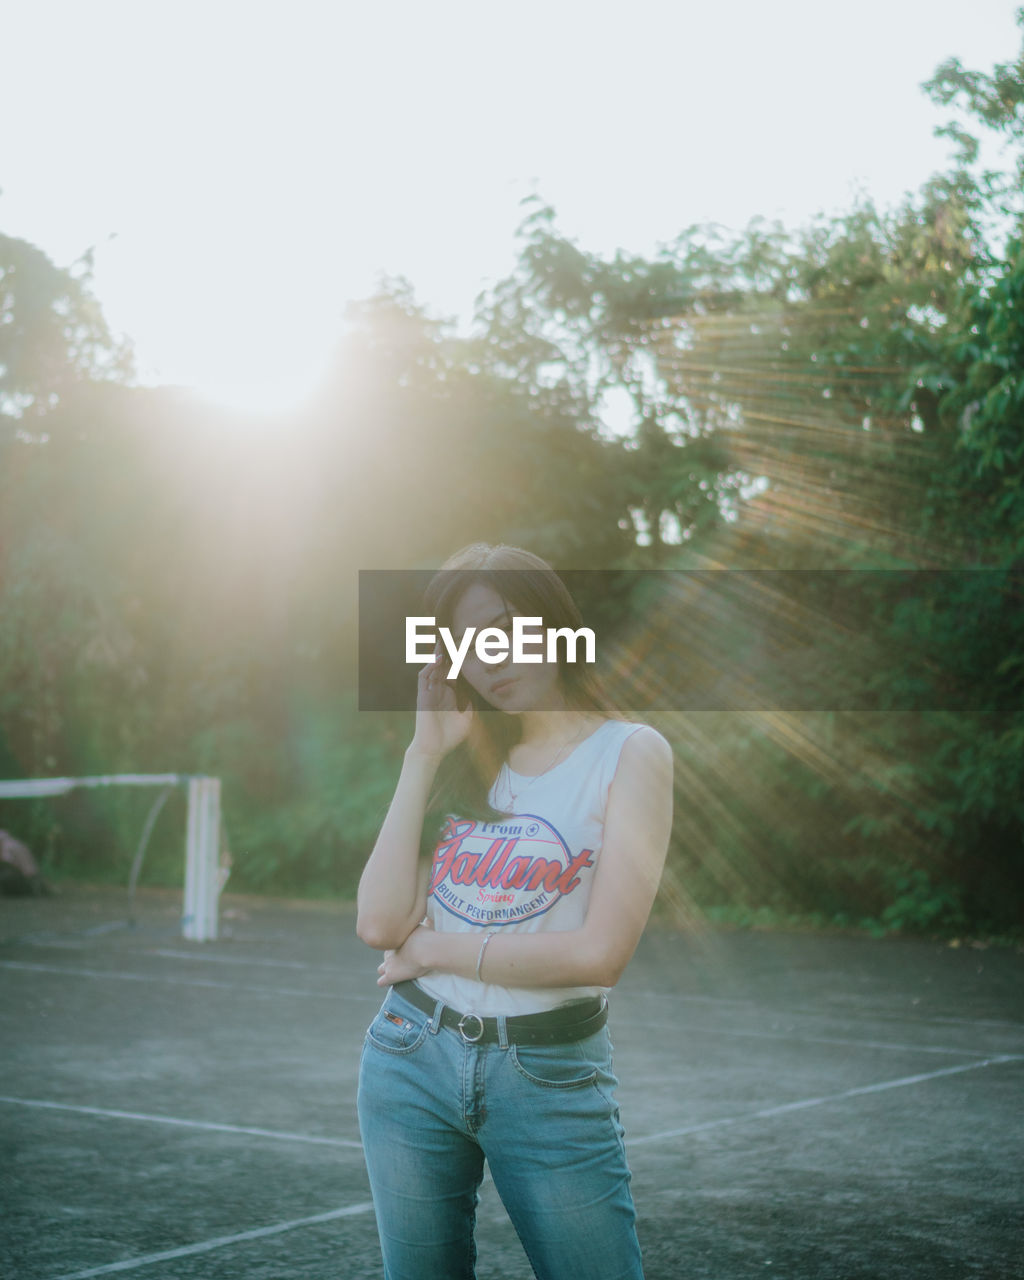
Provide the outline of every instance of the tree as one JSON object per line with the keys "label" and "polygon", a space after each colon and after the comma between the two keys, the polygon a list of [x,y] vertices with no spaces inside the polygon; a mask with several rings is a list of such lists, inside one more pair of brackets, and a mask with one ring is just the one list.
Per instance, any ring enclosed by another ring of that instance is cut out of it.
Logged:
{"label": "tree", "polygon": [[574,421],[592,434],[600,433],[602,408],[609,392],[625,393],[632,408],[633,420],[621,437],[624,508],[615,512],[620,523],[650,538],[651,552],[631,551],[632,563],[663,564],[667,549],[711,528],[722,519],[721,501],[734,482],[724,474],[726,458],[700,411],[659,376],[645,324],[650,315],[675,309],[701,287],[700,269],[713,263],[706,255],[700,264],[668,255],[652,263],[618,252],[610,263],[583,251],[554,230],[555,211],[533,196],[523,203],[538,205],[525,216],[517,232],[523,246],[515,272],[479,301],[476,318],[482,334],[468,351],[472,365],[513,382],[536,405]]}
{"label": "tree", "polygon": [[71,270],[58,268],[44,252],[24,240],[0,235],[0,424],[10,432],[11,419],[42,417],[85,380],[108,378],[121,382],[131,375],[131,352],[127,343],[114,341],[91,290],[92,252],[88,251]]}

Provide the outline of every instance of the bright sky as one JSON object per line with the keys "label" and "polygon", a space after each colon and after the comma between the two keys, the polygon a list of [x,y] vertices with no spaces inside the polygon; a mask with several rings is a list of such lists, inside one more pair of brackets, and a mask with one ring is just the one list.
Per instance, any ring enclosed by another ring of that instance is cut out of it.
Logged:
{"label": "bright sky", "polygon": [[739,229],[757,214],[794,224],[848,206],[859,189],[890,205],[944,164],[949,148],[931,132],[945,117],[918,88],[949,55],[982,71],[1014,57],[1022,40],[1011,0],[863,0],[855,6],[791,0],[394,0],[380,4],[342,0],[89,0],[28,0],[5,11],[0,99],[0,231],[32,241],[64,267],[95,245],[95,290],[113,327],[134,340],[141,381],[186,384],[226,403],[273,408],[296,401],[317,380],[341,331],[344,302],[373,292],[380,272],[406,276],[432,314],[469,322],[475,295],[512,269],[522,198],[535,191],[556,208],[558,229],[589,251],[650,253],[692,223],[711,219]]}

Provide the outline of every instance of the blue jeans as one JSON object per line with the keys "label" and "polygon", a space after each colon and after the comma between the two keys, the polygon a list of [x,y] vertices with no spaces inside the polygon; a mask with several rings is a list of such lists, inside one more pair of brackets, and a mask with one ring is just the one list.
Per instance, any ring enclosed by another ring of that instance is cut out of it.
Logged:
{"label": "blue jeans", "polygon": [[485,1161],[538,1280],[644,1280],[628,1168],[614,1089],[618,1083],[612,1071],[612,1047],[606,1026],[586,1039],[558,1046],[476,1045],[464,1041],[458,1030],[437,1026],[437,1015],[423,1012],[390,988],[365,1037],[359,1072],[357,1107],[387,1280],[474,1280],[476,1252],[473,1231]]}

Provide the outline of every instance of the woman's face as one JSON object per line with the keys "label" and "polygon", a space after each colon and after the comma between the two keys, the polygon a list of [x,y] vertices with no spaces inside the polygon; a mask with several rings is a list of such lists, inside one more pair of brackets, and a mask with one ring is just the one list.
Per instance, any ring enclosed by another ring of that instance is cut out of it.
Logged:
{"label": "woman's face", "polygon": [[[531,616],[505,602],[493,588],[478,581],[465,590],[455,606],[451,626],[454,642],[461,646],[465,631],[471,627],[476,629],[461,669],[461,675],[474,690],[492,706],[509,714],[539,708],[556,708],[564,705],[557,662],[543,661],[545,650],[543,644],[532,642],[533,637],[542,638],[544,623],[523,628],[524,651],[543,658],[540,662],[516,663],[512,660],[512,619],[516,616]],[[496,662],[486,662],[476,654],[476,638],[483,628],[497,628],[507,636],[508,654]]]}

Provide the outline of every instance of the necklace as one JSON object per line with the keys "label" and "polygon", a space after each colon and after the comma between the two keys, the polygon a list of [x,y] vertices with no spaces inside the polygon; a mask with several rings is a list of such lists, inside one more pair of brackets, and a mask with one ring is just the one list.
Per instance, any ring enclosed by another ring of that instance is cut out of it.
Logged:
{"label": "necklace", "polygon": [[555,765],[566,750],[574,746],[581,737],[587,726],[585,722],[572,740],[561,747],[556,755],[540,774],[530,776],[526,784],[516,791],[512,791],[511,780],[511,770],[506,760],[503,765],[505,787],[509,794],[509,807],[513,807],[520,796],[539,778],[546,775]]}

